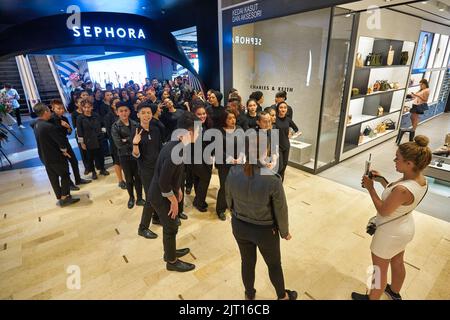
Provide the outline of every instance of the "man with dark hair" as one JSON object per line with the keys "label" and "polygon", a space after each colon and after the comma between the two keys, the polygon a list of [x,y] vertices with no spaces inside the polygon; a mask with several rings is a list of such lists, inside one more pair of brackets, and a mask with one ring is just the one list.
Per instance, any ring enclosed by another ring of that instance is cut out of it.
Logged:
{"label": "man with dark hair", "polygon": [[80,190],[81,189],[75,185],[91,183],[91,180],[82,179],[79,171],[78,160],[71,146],[67,137],[72,133],[72,129],[67,118],[64,116],[65,108],[61,100],[57,99],[53,99],[50,104],[53,112],[50,122],[56,126],[58,134],[60,134],[61,138],[64,139],[67,146],[67,152],[70,156],[69,159],[75,179],[75,184],[70,180],[70,189],[74,191]]}
{"label": "man with dark hair", "polygon": [[133,157],[137,159],[138,171],[144,188],[145,202],[138,231],[138,235],[142,236],[148,239],[153,239],[157,237],[157,235],[149,229],[149,227],[153,216],[153,224],[160,224],[159,219],[155,211],[150,202],[150,196],[148,192],[153,178],[156,162],[162,146],[162,138],[159,129],[155,124],[151,122],[153,113],[152,110],[154,110],[158,107],[147,101],[143,101],[138,107],[137,114],[140,122],[139,126],[134,133],[133,141],[133,149],[132,153]]}
{"label": "man with dark hair", "polygon": [[182,181],[184,169],[183,156],[183,150],[197,139],[199,132],[199,128],[194,128],[194,123],[197,119],[194,114],[185,112],[178,120],[178,129],[184,129],[178,133],[178,141],[170,141],[165,144],[160,153],[156,164],[153,178],[149,192],[150,200],[151,204],[156,211],[163,227],[164,260],[167,262],[166,266],[167,270],[172,271],[184,272],[193,270],[195,265],[177,259],[191,252],[188,248],[176,250],[176,235],[178,231],[178,225],[176,219],[178,215],[179,207],[178,203],[182,201]]}
{"label": "man with dark hair", "polygon": [[37,144],[39,157],[44,165],[49,179],[59,204],[62,207],[78,202],[81,199],[70,196],[70,183],[69,170],[67,160],[70,156],[67,152],[67,141],[57,132],[57,128],[49,122],[51,115],[50,109],[44,103],[38,103],[33,108],[33,110],[38,117],[37,121],[34,124],[33,128]]}
{"label": "man with dark hair", "polygon": [[[270,107],[274,109],[275,111],[278,104],[287,100],[287,93],[284,91],[279,91],[281,92],[277,92],[275,96],[275,104]],[[291,106],[287,105],[288,110],[286,116],[290,118],[291,119],[293,119],[293,110]]]}

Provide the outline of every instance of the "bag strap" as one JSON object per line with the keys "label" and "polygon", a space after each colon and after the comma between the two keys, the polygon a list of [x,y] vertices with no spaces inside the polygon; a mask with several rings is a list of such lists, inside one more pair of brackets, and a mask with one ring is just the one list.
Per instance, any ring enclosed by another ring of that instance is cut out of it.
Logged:
{"label": "bag strap", "polygon": [[[414,210],[414,209],[400,216],[383,223],[379,225],[377,225],[377,228],[381,226],[396,220],[401,218],[413,212]],[[419,202],[418,203],[416,207],[421,203],[428,191],[428,184],[427,182],[427,187],[425,192],[423,196]]]}

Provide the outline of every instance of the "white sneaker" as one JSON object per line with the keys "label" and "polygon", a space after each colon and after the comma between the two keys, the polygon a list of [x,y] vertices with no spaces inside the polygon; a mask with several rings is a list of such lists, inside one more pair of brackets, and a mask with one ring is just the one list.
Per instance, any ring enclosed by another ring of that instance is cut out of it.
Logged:
{"label": "white sneaker", "polygon": [[20,124],[19,128],[23,129],[27,128],[25,126],[21,125]]}
{"label": "white sneaker", "polygon": [[8,126],[9,131],[10,130],[13,130],[13,127],[12,126]]}

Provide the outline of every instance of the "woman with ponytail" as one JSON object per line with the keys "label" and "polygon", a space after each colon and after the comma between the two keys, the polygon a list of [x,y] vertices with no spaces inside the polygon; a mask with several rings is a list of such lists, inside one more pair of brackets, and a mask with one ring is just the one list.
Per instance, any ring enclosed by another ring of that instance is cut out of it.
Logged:
{"label": "woman with ponytail", "polygon": [[[396,182],[390,183],[376,171],[372,171],[362,179],[363,186],[368,190],[377,211],[376,222],[376,231],[373,237],[371,245],[372,258],[374,269],[374,285],[369,294],[352,293],[352,300],[378,300],[384,291],[392,300],[401,300],[400,292],[405,278],[404,254],[407,244],[413,239],[415,231],[414,221],[412,213],[424,197],[428,189],[427,181],[423,174],[423,170],[431,163],[432,154],[428,145],[430,139],[420,134],[413,141],[405,143],[399,146],[394,161],[396,170],[404,176]],[[374,181],[379,182],[385,188],[380,199],[374,187]],[[389,266],[391,267],[392,283],[387,285],[387,275]]]}

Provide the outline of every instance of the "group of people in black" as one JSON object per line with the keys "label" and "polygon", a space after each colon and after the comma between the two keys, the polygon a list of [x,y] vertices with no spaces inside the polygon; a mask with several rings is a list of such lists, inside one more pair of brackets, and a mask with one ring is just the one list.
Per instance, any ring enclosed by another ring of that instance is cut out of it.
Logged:
{"label": "group of people in black", "polygon": [[[208,211],[207,195],[214,165],[217,169],[220,182],[216,205],[216,214],[220,220],[226,220],[225,211],[230,209],[233,219],[233,231],[242,256],[242,274],[248,300],[254,298],[254,269],[256,261],[256,246],[260,249],[269,267],[270,276],[280,299],[295,299],[297,294],[293,291],[285,290],[281,264],[278,232],[283,239],[290,239],[287,220],[287,205],[282,185],[289,156],[289,137],[299,129],[292,119],[293,111],[286,101],[286,92],[277,92],[274,105],[263,109],[264,97],[261,91],[252,92],[245,104],[236,89],[230,91],[226,108],[222,105],[223,95],[217,90],[208,90],[206,98],[176,78],[175,89],[168,86],[162,88],[156,80],[136,92],[135,86],[124,89],[117,95],[111,90],[80,91],[73,95],[72,122],[85,170],[84,175],[92,174],[92,180],[98,179],[96,169],[102,175],[110,175],[105,168],[105,155],[111,155],[119,186],[129,193],[128,209],[137,205],[144,206],[138,231],[139,235],[149,239],[157,238],[157,234],[150,230],[150,224],[161,224],[163,228],[164,259],[168,270],[183,272],[193,270],[196,266],[178,259],[189,253],[189,248],[176,249],[176,235],[182,219],[188,218],[184,211],[184,195],[195,191],[193,205],[200,212]],[[60,206],[66,206],[80,200],[70,195],[69,161],[76,178],[71,190],[77,190],[77,184],[91,182],[80,177],[76,159],[67,137],[73,130],[64,114],[64,107],[60,101],[53,101],[51,105],[53,116],[48,107],[40,102],[33,108],[38,118],[34,127],[40,157],[45,166]],[[256,164],[248,164],[248,150],[226,149],[226,137],[238,130],[246,131],[251,129],[269,132],[276,127],[280,135],[275,150],[266,150],[267,156]],[[197,138],[213,128],[222,132],[224,150],[220,161],[214,156],[185,164],[175,163],[172,157],[177,147],[182,144],[181,154],[199,147],[203,152],[211,141]],[[245,185],[255,189],[253,194],[248,188],[237,194],[236,190]],[[259,176],[258,183],[244,183],[243,179],[255,182],[254,176]],[[237,207],[253,211],[248,213],[235,211]],[[277,174],[264,176],[263,169]],[[267,201],[258,197],[258,192],[263,194]],[[253,233],[245,232],[246,228],[255,229]],[[239,181],[235,188],[229,187]]]}

